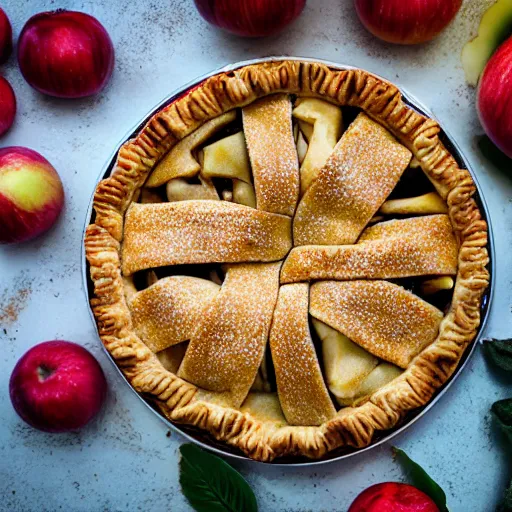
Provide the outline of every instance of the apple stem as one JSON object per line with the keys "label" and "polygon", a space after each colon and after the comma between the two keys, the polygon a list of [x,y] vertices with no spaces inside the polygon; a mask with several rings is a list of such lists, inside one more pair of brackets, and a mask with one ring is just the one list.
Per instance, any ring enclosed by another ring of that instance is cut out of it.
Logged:
{"label": "apple stem", "polygon": [[54,370],[45,365],[42,365],[38,366],[37,371],[40,382],[44,381],[53,374]]}

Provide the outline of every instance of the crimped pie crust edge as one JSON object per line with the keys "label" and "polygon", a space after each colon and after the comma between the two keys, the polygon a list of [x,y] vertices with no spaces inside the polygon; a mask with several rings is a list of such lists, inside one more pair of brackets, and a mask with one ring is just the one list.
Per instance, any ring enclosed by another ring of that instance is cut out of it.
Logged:
{"label": "crimped pie crust edge", "polygon": [[[473,197],[476,189],[469,172],[460,168],[438,137],[441,127],[433,120],[425,117],[404,104],[399,89],[385,80],[359,69],[337,70],[316,62],[280,61],[255,64],[212,76],[155,114],[135,138],[127,142],[120,148],[112,175],[98,184],[94,198],[95,221],[86,229],[85,248],[95,292],[91,304],[103,343],[135,390],[151,399],[171,421],[193,425],[207,431],[218,440],[237,447],[250,457],[265,462],[284,455],[301,455],[318,459],[329,451],[342,446],[361,448],[370,444],[376,430],[386,430],[395,426],[410,410],[425,405],[454,372],[467,346],[474,338],[480,323],[481,298],[489,282],[487,242],[487,226]],[[318,427],[280,426],[270,422],[263,422],[246,413],[198,400],[196,387],[166,370],[156,357],[134,333],[130,312],[125,300],[120,261],[120,246],[123,235],[123,218],[136,190],[141,187],[155,164],[178,141],[207,121],[229,110],[246,105],[261,97],[279,92],[319,97],[342,106],[359,107],[384,126],[412,152],[440,195],[447,201],[450,219],[460,245],[458,273],[450,310],[444,318],[437,339],[417,356],[402,375],[375,393],[363,405],[341,409],[335,418]]]}

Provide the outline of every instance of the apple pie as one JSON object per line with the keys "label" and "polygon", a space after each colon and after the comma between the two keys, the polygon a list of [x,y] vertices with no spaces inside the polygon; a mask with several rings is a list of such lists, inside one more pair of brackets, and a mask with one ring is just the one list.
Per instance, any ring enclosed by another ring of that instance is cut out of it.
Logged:
{"label": "apple pie", "polygon": [[397,426],[409,411],[425,405],[453,373],[480,326],[482,297],[489,283],[486,223],[474,198],[476,188],[468,171],[460,168],[441,140],[439,124],[407,106],[396,86],[360,69],[332,69],[323,64],[288,60],[251,65],[210,77],[157,112],[133,139],[121,146],[112,175],[100,182],[94,196],[94,217],[86,232],[85,245],[94,291],[91,303],[103,343],[136,391],[151,401],[170,421],[196,428],[262,462],[289,455],[319,459],[334,449],[366,447],[377,433]]}

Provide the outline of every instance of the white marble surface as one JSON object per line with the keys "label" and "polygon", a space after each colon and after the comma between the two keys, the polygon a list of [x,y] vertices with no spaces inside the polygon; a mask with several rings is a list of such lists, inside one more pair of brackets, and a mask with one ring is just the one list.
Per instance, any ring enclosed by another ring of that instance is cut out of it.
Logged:
{"label": "white marble surface", "polygon": [[[496,235],[496,280],[495,300],[486,334],[498,338],[512,335],[511,293],[512,287],[512,174],[497,169],[480,154],[476,143],[482,132],[474,110],[474,91],[465,85],[459,57],[463,42],[476,32],[478,15],[491,0],[466,0],[457,21],[436,41],[422,47],[404,48],[381,44],[366,33],[358,23],[350,0],[310,0],[300,20],[280,35],[263,40],[244,40],[224,34],[205,24],[197,14],[191,0],[2,0],[2,7],[8,12],[17,35],[26,19],[36,12],[60,7],[85,11],[99,18],[110,32],[117,51],[116,71],[108,88],[96,98],[77,101],[56,100],[36,94],[22,79],[14,57],[1,69],[16,90],[20,110],[13,130],[0,141],[0,146],[23,145],[36,149],[48,158],[62,175],[67,198],[65,213],[55,229],[36,241],[17,247],[0,247],[0,307],[4,309],[22,288],[28,290],[15,321],[3,321],[0,330],[2,353],[0,360],[0,509],[7,511],[190,511],[180,492],[177,468],[178,448],[183,439],[166,428],[126,386],[101,349],[90,318],[82,287],[80,254],[85,213],[99,172],[120,138],[157,103],[177,87],[221,65],[250,58],[281,54],[322,58],[367,68],[404,86],[430,108],[456,138],[476,170],[489,205]],[[435,408],[395,442],[426,467],[446,490],[452,512],[490,512],[510,473],[488,413],[491,402],[510,394],[510,384],[492,375],[479,349],[463,374]],[[110,387],[108,402],[98,420],[78,434],[49,436],[26,427],[16,416],[8,399],[8,379],[15,362],[28,348],[41,341],[57,338],[77,341],[92,351],[103,365]],[[247,463],[237,464],[255,490],[262,511],[345,511],[356,494],[372,483],[403,478],[399,469],[392,461],[388,445],[352,459],[310,469],[282,469]]]}

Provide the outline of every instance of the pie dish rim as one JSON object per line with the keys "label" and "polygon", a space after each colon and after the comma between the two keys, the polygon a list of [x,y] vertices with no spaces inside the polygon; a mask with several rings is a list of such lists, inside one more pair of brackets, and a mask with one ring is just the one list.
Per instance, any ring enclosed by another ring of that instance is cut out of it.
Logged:
{"label": "pie dish rim", "polygon": [[[383,437],[363,448],[358,448],[351,452],[329,457],[332,452],[327,452],[325,459],[309,459],[305,462],[294,462],[288,463],[272,462],[273,465],[293,465],[302,466],[310,464],[320,464],[349,457],[368,450],[383,443],[409,427],[413,423],[435,404],[461,372],[472,354],[487,321],[492,295],[494,275],[492,266],[494,259],[494,247],[489,213],[479,185],[468,161],[452,138],[431,112],[409,93],[394,83],[365,70],[360,70],[389,84],[391,84],[400,92],[403,102],[408,106],[438,123],[444,136],[444,141],[449,143],[449,151],[460,165],[470,173],[476,190],[475,195],[482,218],[487,224],[487,248],[489,261],[487,268],[490,274],[490,283],[484,294],[480,309],[481,319],[470,347],[460,359],[456,370],[427,403],[414,413],[413,417],[391,431],[385,431]],[[359,68],[314,58],[288,57],[271,57],[234,63],[206,74],[181,87],[156,106],[140,124],[125,137],[116,149],[102,172],[98,183],[103,176],[108,176],[116,160],[119,148],[135,134],[159,111],[210,77],[242,68],[249,65],[288,61],[296,61],[324,65],[337,70],[359,70]],[[220,443],[226,447],[226,451],[199,441],[182,430],[183,425],[175,424],[153,408],[140,393],[130,384],[131,389],[170,426],[201,446],[225,455],[245,460],[255,461],[248,456],[230,453],[228,444]],[[87,296],[91,281],[88,271],[83,246],[82,250],[85,290]],[[91,201],[86,220],[86,229],[91,217],[93,202]],[[115,363],[113,356],[103,345],[111,360]],[[128,380],[116,363],[116,366],[125,379]]]}

